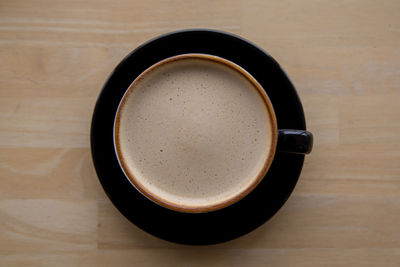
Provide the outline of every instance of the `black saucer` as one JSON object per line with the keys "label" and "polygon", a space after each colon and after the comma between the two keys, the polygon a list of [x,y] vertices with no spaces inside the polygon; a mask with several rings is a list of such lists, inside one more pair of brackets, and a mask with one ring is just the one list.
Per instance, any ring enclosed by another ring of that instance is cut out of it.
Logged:
{"label": "black saucer", "polygon": [[124,175],[120,167],[115,154],[113,140],[113,129],[114,117],[119,103],[126,89],[139,74],[155,63],[165,58],[184,53],[202,53],[220,56],[238,64],[252,74],[265,89],[274,107],[279,129],[296,129],[305,130],[305,120],[301,103],[293,85],[275,60],[259,48],[245,40],[237,36],[222,32],[209,30],[185,30],[164,35],[151,40],[130,53],[115,69],[105,84],[97,101],[93,116],[91,128],[91,145],[93,161],[100,181],[109,198],[122,214],[143,230],[160,238],[174,242],[186,244],[213,244],[230,240],[250,232],[265,222],[278,211],[290,195],[298,179],[303,165],[304,155],[299,154],[277,153],[270,169],[258,187],[247,196],[232,206],[214,212],[197,214],[181,213],[164,208],[147,199],[132,186]]}

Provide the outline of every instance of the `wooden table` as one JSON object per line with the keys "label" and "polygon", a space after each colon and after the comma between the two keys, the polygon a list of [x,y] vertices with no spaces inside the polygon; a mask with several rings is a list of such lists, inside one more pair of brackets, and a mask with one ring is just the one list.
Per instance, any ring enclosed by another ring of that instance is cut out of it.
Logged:
{"label": "wooden table", "polygon": [[[400,266],[400,2],[396,0],[380,1],[371,0],[325,1],[253,1],[235,0],[175,1],[135,0],[113,1],[103,0],[69,1],[37,0],[30,1],[2,0],[0,4],[0,265],[68,266],[81,265],[108,266],[121,265],[152,266],[318,266],[322,265],[345,266],[365,265],[378,266]],[[97,179],[91,159],[89,144],[89,129],[94,104],[102,86],[110,72],[123,57],[143,42],[160,34],[174,30],[195,27],[214,28],[238,34],[261,46],[279,61],[293,81],[303,102],[309,129],[316,135],[313,154],[307,156],[303,172],[294,193],[282,209],[266,224],[242,238],[216,246],[192,247],[172,244],[145,233],[133,225],[116,210],[104,193]]]}

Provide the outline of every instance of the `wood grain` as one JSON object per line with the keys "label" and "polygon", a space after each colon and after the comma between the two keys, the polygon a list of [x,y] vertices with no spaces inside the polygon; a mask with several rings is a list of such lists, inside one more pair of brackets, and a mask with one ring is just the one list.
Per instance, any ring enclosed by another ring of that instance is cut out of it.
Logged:
{"label": "wood grain", "polygon": [[[395,0],[290,1],[235,0],[231,1],[162,1],[148,0],[96,1],[4,0],[0,2],[0,121],[0,266],[92,266],[294,266],[400,266],[400,107],[400,2]],[[92,111],[102,85],[112,70],[123,57],[143,42],[160,34],[174,30],[195,27],[215,28],[241,35],[265,49],[281,64],[293,81],[303,102],[309,128],[315,135],[314,151],[308,156],[299,182],[292,196],[285,205],[270,221],[246,236],[224,244],[202,247],[187,247],[160,240],[142,231],[121,216],[106,197],[97,179],[90,156],[89,133]]]}

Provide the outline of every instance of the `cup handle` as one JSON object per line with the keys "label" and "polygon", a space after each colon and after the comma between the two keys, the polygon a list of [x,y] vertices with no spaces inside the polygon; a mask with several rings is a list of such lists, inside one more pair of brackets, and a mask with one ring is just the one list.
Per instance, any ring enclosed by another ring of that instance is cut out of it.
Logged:
{"label": "cup handle", "polygon": [[299,154],[308,154],[311,152],[313,144],[313,137],[312,133],[304,130],[284,129],[278,129],[278,138],[277,151],[281,152],[285,152]]}

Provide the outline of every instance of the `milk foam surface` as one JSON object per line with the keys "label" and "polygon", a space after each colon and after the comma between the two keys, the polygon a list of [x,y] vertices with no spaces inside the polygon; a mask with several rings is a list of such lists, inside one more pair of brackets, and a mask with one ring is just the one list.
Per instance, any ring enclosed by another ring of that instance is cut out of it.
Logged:
{"label": "milk foam surface", "polygon": [[120,150],[119,158],[123,160],[126,176],[133,176],[147,191],[177,205],[202,206],[224,201],[250,185],[263,167],[271,148],[271,119],[263,99],[255,87],[241,74],[230,67],[220,63],[198,58],[178,60],[164,64],[144,75],[126,94],[120,109],[118,139]]}

